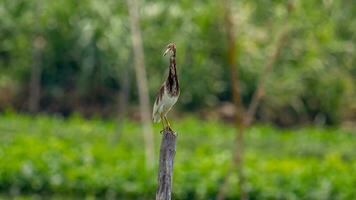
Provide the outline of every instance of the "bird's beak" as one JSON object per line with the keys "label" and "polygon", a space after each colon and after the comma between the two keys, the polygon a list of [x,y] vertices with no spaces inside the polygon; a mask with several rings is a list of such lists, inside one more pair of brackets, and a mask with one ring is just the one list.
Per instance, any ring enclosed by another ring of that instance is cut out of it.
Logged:
{"label": "bird's beak", "polygon": [[163,56],[165,56],[170,50],[168,47],[167,49],[164,53]]}

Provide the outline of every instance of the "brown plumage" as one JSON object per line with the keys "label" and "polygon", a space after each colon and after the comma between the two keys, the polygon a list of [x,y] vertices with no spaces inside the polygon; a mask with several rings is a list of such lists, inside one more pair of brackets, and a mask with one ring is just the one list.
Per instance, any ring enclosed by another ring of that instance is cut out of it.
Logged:
{"label": "brown plumage", "polygon": [[[154,122],[158,122],[162,120],[163,128],[165,129],[167,128],[171,130],[170,125],[170,124],[167,119],[166,115],[177,101],[179,96],[180,92],[178,77],[176,67],[176,45],[173,43],[167,44],[167,48],[164,54],[170,53],[170,55],[169,73],[167,78],[161,86],[156,97],[155,103],[154,103],[152,116]],[[164,122],[165,120],[166,124],[165,126]]]}

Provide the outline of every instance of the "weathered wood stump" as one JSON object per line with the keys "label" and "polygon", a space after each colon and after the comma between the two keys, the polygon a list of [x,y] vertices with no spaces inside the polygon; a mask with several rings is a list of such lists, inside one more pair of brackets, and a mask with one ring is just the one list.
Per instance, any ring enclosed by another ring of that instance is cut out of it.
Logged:
{"label": "weathered wood stump", "polygon": [[176,140],[177,136],[176,133],[170,130],[166,130],[162,131],[162,137],[160,149],[159,167],[158,172],[158,183],[156,193],[156,200],[171,200],[172,185],[173,175],[173,168],[176,149]]}

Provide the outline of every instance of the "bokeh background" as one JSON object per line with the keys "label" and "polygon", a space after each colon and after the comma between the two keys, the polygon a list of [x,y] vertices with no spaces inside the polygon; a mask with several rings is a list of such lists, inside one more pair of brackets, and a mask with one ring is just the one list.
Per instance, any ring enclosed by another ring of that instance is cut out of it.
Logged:
{"label": "bokeh background", "polygon": [[[281,1],[275,0],[231,1],[197,0],[163,1],[137,0],[141,36],[150,105],[152,105],[157,90],[167,74],[168,58],[161,56],[168,42],[177,43],[177,65],[181,88],[181,95],[179,101],[169,116],[173,127],[179,134],[175,167],[173,194],[175,199],[214,199],[230,165],[236,130],[233,123],[236,114],[232,101],[229,61],[229,29],[233,29],[236,50],[235,57],[242,103],[245,107],[249,105],[258,83],[283,31],[288,29],[288,36],[273,63],[273,69],[266,80],[263,97],[258,107],[253,125],[247,129],[244,145],[246,191],[251,199],[356,199],[356,151],[356,3],[352,0],[299,0]],[[46,1],[0,0],[0,193],[3,198],[79,198],[92,197],[112,199],[152,199],[155,193],[160,124],[153,126],[154,165],[147,168],[147,143],[143,138],[139,97],[132,41],[131,18],[128,1],[115,0]],[[226,195],[228,199],[239,199],[238,177],[235,171],[230,178]],[[229,3],[233,28],[226,23],[226,7]]]}

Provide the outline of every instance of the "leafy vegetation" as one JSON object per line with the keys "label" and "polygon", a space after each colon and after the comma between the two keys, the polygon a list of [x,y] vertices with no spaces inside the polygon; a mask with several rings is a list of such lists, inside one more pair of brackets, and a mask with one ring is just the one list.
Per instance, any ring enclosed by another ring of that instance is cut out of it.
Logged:
{"label": "leafy vegetation", "polygon": [[[156,170],[146,171],[145,167],[142,137],[139,124],[126,120],[124,129],[117,144],[112,143],[117,127],[113,121],[104,121],[97,119],[85,120],[77,116],[69,118],[19,115],[9,112],[0,116],[0,192],[6,197],[10,196],[39,194],[51,196],[66,197],[91,196],[126,199],[152,199],[155,193]],[[354,187],[356,182],[356,154],[354,147],[356,140],[355,132],[330,128],[310,127],[293,130],[256,125],[249,129],[246,136],[245,162],[249,196],[254,199],[353,199],[356,195]],[[212,120],[204,122],[189,116],[173,124],[179,135],[174,173],[174,199],[214,199],[223,177],[229,165],[234,135],[233,128],[228,124]],[[236,199],[238,195],[236,174],[233,174],[228,192],[229,199]],[[158,134],[160,126],[156,126],[154,131]],[[158,143],[160,135],[154,136]],[[158,155],[158,145],[155,153]]]}
{"label": "leafy vegetation", "polygon": [[[27,110],[28,88],[32,65],[38,65],[41,69],[40,81],[41,89],[40,106],[41,110],[64,113],[80,112],[86,114],[98,113],[111,115],[117,99],[117,94],[123,89],[122,78],[129,73],[131,89],[135,88],[134,76],[131,70],[132,58],[126,1],[108,0],[104,2],[97,0],[63,0],[59,2],[40,0],[34,1],[12,0],[1,0],[0,5],[0,103],[0,108],[13,107],[19,110]],[[356,56],[355,39],[356,7],[353,1],[321,1],[317,0],[299,1],[251,1],[232,1],[233,17],[236,21],[237,54],[243,101],[246,105],[250,100],[258,79],[281,30],[287,27],[291,30],[290,36],[274,67],[274,72],[266,87],[266,97],[257,113],[260,119],[289,125],[294,123],[313,122],[321,124],[336,124],[345,119],[355,119],[356,78],[355,67]],[[142,0],[140,5],[141,23],[150,93],[152,98],[161,83],[163,74],[167,67],[167,61],[161,58],[162,49],[170,41],[176,42],[178,49],[178,67],[182,89],[180,105],[183,110],[199,109],[219,105],[219,102],[231,99],[229,77],[227,66],[227,41],[224,26],[222,2],[213,0],[195,1],[182,0],[178,1],[156,1]],[[132,106],[137,98],[136,92],[130,91],[130,97]],[[32,55],[41,54],[41,60]],[[288,9],[294,10],[288,17]],[[40,45],[36,45],[36,41],[42,41]]]}

